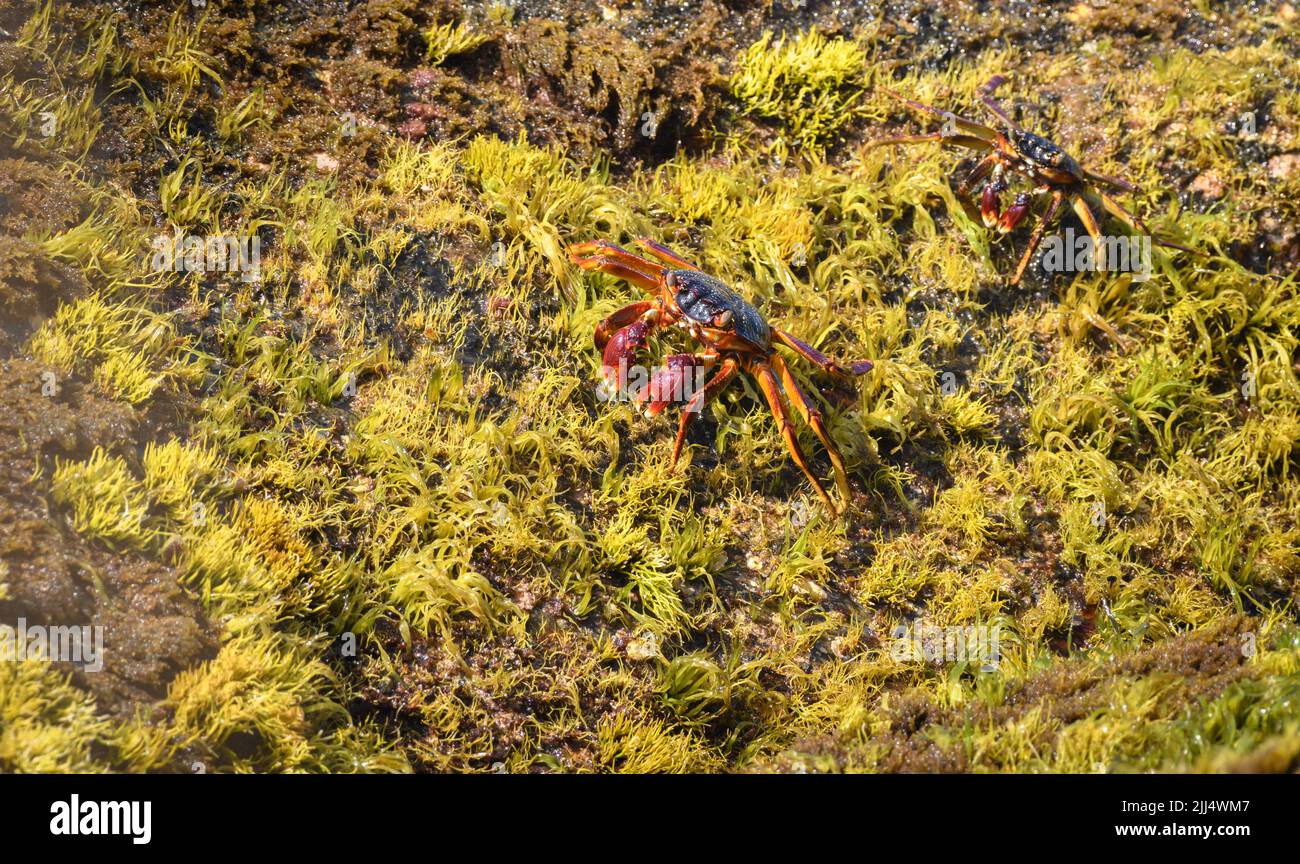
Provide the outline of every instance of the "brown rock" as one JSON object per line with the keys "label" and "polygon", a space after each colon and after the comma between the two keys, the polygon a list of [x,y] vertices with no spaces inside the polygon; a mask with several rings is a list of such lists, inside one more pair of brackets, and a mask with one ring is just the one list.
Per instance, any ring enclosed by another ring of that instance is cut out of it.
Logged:
{"label": "brown rock", "polygon": [[1225,191],[1225,187],[1220,177],[1214,171],[1207,171],[1197,176],[1188,187],[1191,192],[1197,193],[1210,200],[1216,200],[1222,197]]}
{"label": "brown rock", "polygon": [[1286,153],[1273,157],[1267,164],[1267,169],[1270,177],[1275,180],[1284,180],[1292,176],[1300,167],[1300,153]]}
{"label": "brown rock", "polygon": [[330,155],[324,152],[318,152],[314,154],[316,170],[322,173],[333,173],[337,171],[339,167],[339,163],[337,159]]}

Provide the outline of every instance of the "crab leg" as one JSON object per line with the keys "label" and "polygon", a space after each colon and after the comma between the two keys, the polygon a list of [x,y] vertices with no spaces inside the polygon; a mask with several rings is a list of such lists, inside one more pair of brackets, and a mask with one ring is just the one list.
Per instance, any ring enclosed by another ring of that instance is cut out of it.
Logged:
{"label": "crab leg", "polygon": [[1025,270],[1042,238],[1044,232],[1051,221],[1057,213],[1065,197],[1064,190],[1057,189],[1052,194],[1052,200],[1043,216],[1035,228],[1010,284],[1018,285]]}
{"label": "crab leg", "polygon": [[[679,428],[671,457],[670,470],[675,468],[685,441],[689,427],[702,412],[703,407],[723,389],[736,374],[739,369],[739,363],[733,358],[729,357],[724,359],[718,372],[708,381],[703,390],[695,392],[688,403],[683,408],[679,424]],[[696,355],[697,359],[711,362],[710,358]]]}
{"label": "crab leg", "polygon": [[994,129],[967,118],[909,99],[888,88],[881,88],[884,92],[914,109],[953,123],[958,128],[974,137],[986,140],[990,144],[999,136],[998,132]]}
{"label": "crab leg", "polygon": [[779,375],[787,396],[823,444],[833,465],[836,484],[842,498],[846,504],[851,500],[847,478],[842,458],[836,446],[831,439],[825,426],[822,414],[811,402],[799,386],[781,356],[774,353],[770,362]]}
{"label": "crab leg", "polygon": [[985,178],[999,163],[999,157],[997,153],[991,153],[982,159],[965,179],[957,184],[957,191],[959,196],[964,197],[968,196],[971,187]]}
{"label": "crab leg", "polygon": [[570,259],[576,263],[580,257],[589,256],[602,257],[616,260],[637,270],[656,276],[661,276],[664,268],[654,262],[627,250],[611,242],[602,239],[593,241],[587,241],[570,246],[568,252]]}
{"label": "crab leg", "polygon": [[771,327],[772,336],[778,342],[791,349],[829,374],[846,381],[870,371],[875,364],[868,360],[851,363],[848,370],[841,366],[833,359],[794,336],[779,328]]}
{"label": "crab leg", "polygon": [[660,280],[611,256],[605,255],[594,257],[579,257],[571,253],[571,259],[574,264],[585,270],[597,270],[622,279],[640,287],[652,294],[658,295],[660,291]]}
{"label": "crab leg", "polygon": [[1093,190],[1105,209],[1118,219],[1123,222],[1133,231],[1153,236],[1143,221],[1135,215],[1131,213],[1112,197],[1099,190]]}
{"label": "crab leg", "polygon": [[1081,197],[1073,196],[1071,203],[1073,208],[1091,237],[1096,243],[1101,243],[1101,228],[1092,210]]}
{"label": "crab leg", "polygon": [[1111,196],[1099,190],[1093,190],[1102,203],[1104,208],[1134,231],[1151,237],[1154,243],[1163,247],[1176,249],[1196,255],[1205,255],[1202,251],[1194,249],[1159,238],[1152,232],[1140,218],[1130,212]]}
{"label": "crab leg", "polygon": [[1125,180],[1104,175],[1084,168],[1083,173],[1090,181],[1105,184],[1122,191],[1129,192],[1137,191],[1137,186]]}
{"label": "crab leg", "polygon": [[985,139],[970,135],[950,135],[941,131],[933,133],[917,135],[898,136],[869,142],[866,146],[868,149],[881,146],[927,142],[947,141],[973,149],[980,150],[993,149],[994,145]]}
{"label": "crab leg", "polygon": [[811,469],[801,449],[787,410],[781,398],[779,385],[770,365],[765,361],[757,361],[750,364],[749,371],[753,374],[765,396],[777,425],[793,458],[808,479],[831,514],[840,515],[838,510]]}
{"label": "crab leg", "polygon": [[635,240],[637,245],[646,250],[652,256],[664,264],[680,269],[699,270],[699,268],[665,246],[654,241],[647,237],[640,237]]}
{"label": "crab leg", "polygon": [[994,75],[979,90],[982,104],[1008,126],[1013,129],[1020,129],[1001,105],[996,100],[993,95],[996,90],[1005,80],[1004,76]]}
{"label": "crab leg", "polygon": [[1071,204],[1094,243],[1094,265],[1100,270],[1107,269],[1107,261],[1099,260],[1099,256],[1103,257],[1107,254],[1108,247],[1103,239],[1100,226],[1095,215],[1082,197],[1073,196]]}
{"label": "crab leg", "polygon": [[645,300],[632,303],[616,311],[600,322],[595,328],[594,339],[597,350],[603,352],[613,336],[619,331],[641,318],[649,311],[657,306],[657,301],[649,300]]}

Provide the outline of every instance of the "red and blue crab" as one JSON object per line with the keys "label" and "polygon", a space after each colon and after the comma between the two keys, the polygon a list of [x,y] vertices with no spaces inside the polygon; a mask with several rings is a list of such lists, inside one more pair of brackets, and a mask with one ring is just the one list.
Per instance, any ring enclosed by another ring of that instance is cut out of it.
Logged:
{"label": "red and blue crab", "polygon": [[737,292],[659,243],[640,237],[636,242],[654,261],[602,240],[579,243],[568,249],[572,262],[586,270],[597,270],[622,279],[646,291],[651,297],[627,305],[597,324],[594,344],[602,354],[604,374],[610,378],[626,368],[647,345],[650,334],[675,325],[687,331],[703,350],[670,355],[635,397],[656,414],[679,394],[685,394],[698,376],[706,383],[686,396],[671,462],[676,465],[691,423],[700,412],[742,369],[753,377],[765,398],[788,449],[832,515],[842,513],[812,471],[798,441],[786,400],[811,428],[828,452],[840,496],[847,505],[851,497],[842,457],[829,434],[821,411],[798,385],[775,346],[784,345],[841,382],[849,383],[872,368],[871,360],[844,366],[801,340],[766,321],[762,314]]}
{"label": "red and blue crab", "polygon": [[[977,183],[984,183],[978,197],[980,215],[985,226],[1006,234],[1016,228],[1030,213],[1035,195],[1051,195],[1046,211],[1033,231],[1010,284],[1018,285],[1047,227],[1067,200],[1099,249],[1106,249],[1096,211],[1105,211],[1133,230],[1149,236],[1155,244],[1195,254],[1200,252],[1154,236],[1144,223],[1120,204],[1111,193],[1136,191],[1136,187],[1126,180],[1103,175],[1082,166],[1056,143],[1020,127],[992,96],[1005,79],[994,75],[980,89],[981,105],[994,117],[1001,130],[906,98],[885,88],[885,92],[917,111],[928,113],[946,121],[940,131],[917,135],[905,135],[870,142],[869,147],[922,142],[945,142],[987,153],[967,177],[956,186],[958,194],[966,198]],[[1003,209],[1001,199],[1015,176],[1032,183],[1032,189],[1018,193],[1011,204]]]}

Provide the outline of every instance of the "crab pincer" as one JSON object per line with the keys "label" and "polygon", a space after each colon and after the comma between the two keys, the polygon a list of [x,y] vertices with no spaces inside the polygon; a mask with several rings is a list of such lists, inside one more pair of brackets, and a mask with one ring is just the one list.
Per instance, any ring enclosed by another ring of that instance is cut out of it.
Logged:
{"label": "crab pincer", "polygon": [[691,410],[690,397],[700,389],[695,387],[702,371],[708,368],[695,354],[681,353],[665,358],[663,366],[651,376],[650,381],[637,395],[637,400],[642,403],[648,416],[657,416],[669,403],[684,403],[687,407],[683,410]]}
{"label": "crab pincer", "polygon": [[596,340],[598,348],[602,350],[602,373],[608,382],[615,376],[625,380],[628,366],[634,362],[638,354],[646,348],[651,325],[646,319],[639,319],[616,331],[602,346],[599,334]]}

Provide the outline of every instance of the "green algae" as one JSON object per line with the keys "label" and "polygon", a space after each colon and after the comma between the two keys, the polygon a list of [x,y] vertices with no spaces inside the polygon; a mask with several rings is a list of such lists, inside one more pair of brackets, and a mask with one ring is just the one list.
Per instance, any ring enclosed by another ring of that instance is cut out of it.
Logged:
{"label": "green algae", "polygon": [[826,38],[813,29],[788,41],[782,37],[773,42],[770,33],[766,33],[739,58],[737,71],[730,79],[731,91],[748,112],[781,120],[799,145],[806,148],[822,145],[850,120],[866,83],[864,71],[869,68],[865,51],[852,40]]}

